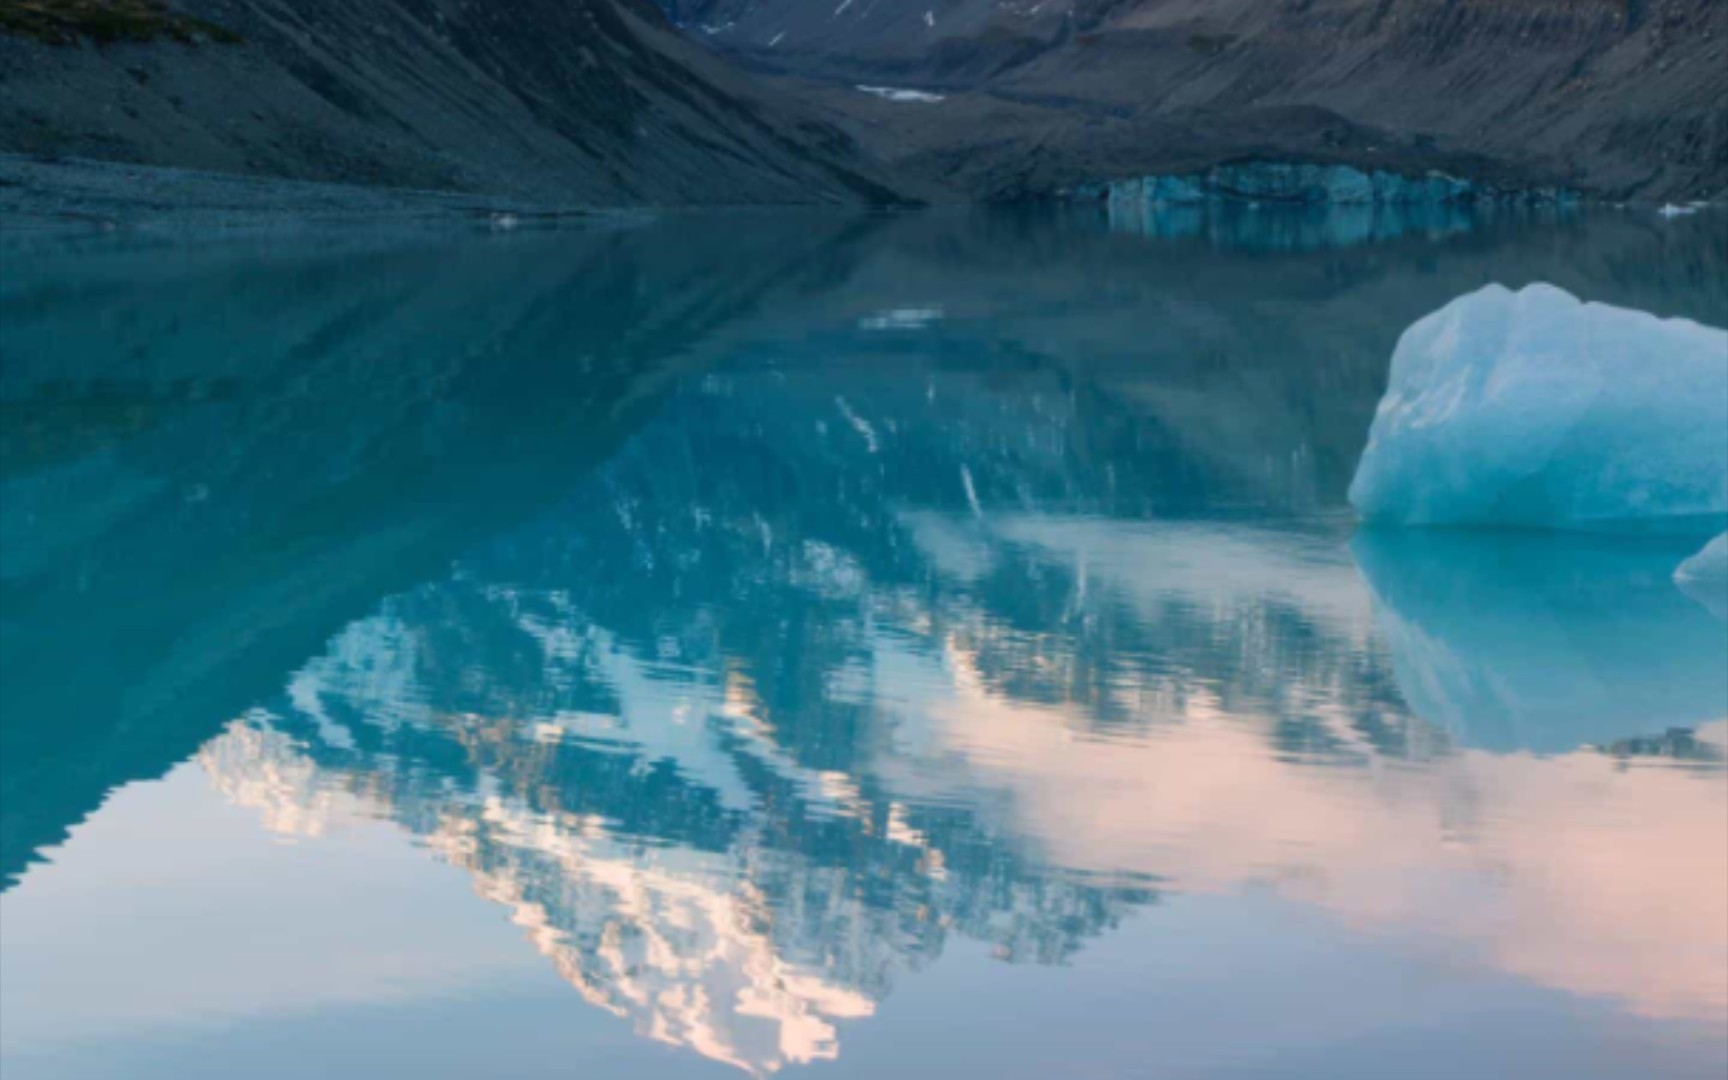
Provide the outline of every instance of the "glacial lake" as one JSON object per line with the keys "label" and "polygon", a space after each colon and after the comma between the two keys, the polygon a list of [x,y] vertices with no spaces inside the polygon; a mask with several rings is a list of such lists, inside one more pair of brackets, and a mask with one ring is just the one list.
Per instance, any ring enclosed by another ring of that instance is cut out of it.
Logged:
{"label": "glacial lake", "polygon": [[1220,212],[1131,217],[1079,210],[680,215],[585,228],[5,236],[0,259],[0,1070],[6,1078],[710,1077],[1297,1078],[1708,1078],[1728,1069],[1728,604],[1677,588],[1671,570],[1704,540],[1358,528],[1344,498],[1400,334],[1417,319],[1490,283],[1549,282],[1586,299],[1728,327],[1728,218],[1715,211],[1664,221],[1648,209],[1518,215]]}

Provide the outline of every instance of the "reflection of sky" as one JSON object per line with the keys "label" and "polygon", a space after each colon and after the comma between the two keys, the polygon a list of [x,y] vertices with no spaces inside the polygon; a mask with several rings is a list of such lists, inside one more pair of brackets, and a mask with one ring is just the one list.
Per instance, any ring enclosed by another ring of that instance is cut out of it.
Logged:
{"label": "reflection of sky", "polygon": [[[983,293],[930,303],[863,290],[820,328],[753,324],[782,354],[660,384],[654,414],[583,459],[549,437],[521,455],[563,466],[505,477],[537,493],[495,525],[398,513],[404,536],[442,538],[410,574],[377,577],[397,549],[240,564],[214,583],[237,592],[229,624],[258,626],[251,607],[295,613],[295,581],[365,598],[222,717],[240,717],[160,783],[127,785],[3,899],[6,969],[0,1033],[9,1060],[51,1075],[262,1075],[354,1071],[356,1056],[393,1048],[361,1071],[438,1075],[736,1075],[818,1063],[824,1075],[1123,1075],[1155,1062],[1171,1075],[1485,1075],[1536,1053],[1556,1076],[1719,1074],[1728,1008],[1728,626],[1672,586],[1666,547],[1539,538],[1353,539],[1338,498],[1373,390],[1354,342],[1371,304],[1337,304],[1307,342],[1275,305],[1172,301],[1032,313]],[[232,477],[116,529],[70,514],[72,535],[168,537],[208,520],[247,538],[279,477],[322,491],[298,461],[311,439],[221,459]],[[432,507],[454,469],[422,469],[436,430],[381,436],[357,404],[324,468],[342,480],[376,466],[349,427],[390,451],[351,505],[384,508],[399,476],[427,475],[404,502]],[[519,431],[512,421],[461,447],[471,491],[494,487]],[[54,563],[55,495],[13,484],[37,506],[18,579]],[[254,545],[275,557],[321,534],[298,519]],[[436,410],[441,425],[488,412],[460,396]],[[1089,364],[1145,341],[1158,362]],[[891,250],[924,272],[905,288],[938,298],[930,266]],[[128,577],[94,561],[95,582]]]}
{"label": "reflection of sky", "polygon": [[[607,881],[617,892],[589,898],[604,919],[646,919],[646,942],[681,934],[683,989],[708,985],[756,1000],[737,979],[765,974],[796,1017],[871,1019],[844,1025],[843,1075],[897,1062],[910,1075],[940,1075],[958,1032],[1003,1030],[978,1051],[1015,1075],[1046,1075],[1029,1065],[1079,1053],[1107,1075],[1144,1053],[1143,1032],[1152,1024],[1175,1075],[1312,1055],[1335,1064],[1338,1045],[1366,1044],[1350,1056],[1364,1074],[1399,1061],[1424,1076],[1410,1017],[1473,1027],[1448,1069],[1477,1053],[1485,1063],[1542,1031],[1576,1059],[1570,1075],[1619,1075],[1634,1062],[1706,1060],[1710,1036],[1673,1031],[1657,1039],[1619,1008],[1631,986],[1633,1015],[1715,1015],[1720,897],[1674,907],[1711,874],[1696,861],[1720,838],[1719,784],[1658,765],[1620,773],[1604,758],[1471,755],[1441,775],[1367,780],[1360,791],[1302,778],[1303,764],[1267,764],[1263,747],[1229,747],[1204,723],[1177,746],[1134,754],[1128,765],[1167,759],[1167,770],[1098,772],[1096,756],[1057,755],[1054,764],[1014,773],[1012,783],[1034,787],[1081,767],[1089,783],[1145,795],[1231,752],[1235,786],[1187,784],[1100,821],[1101,799],[1044,819],[1045,801],[1030,801],[1021,822],[1075,842],[1052,858],[1120,867],[1147,858],[1204,901],[1173,895],[1059,968],[1005,966],[963,940],[878,1006],[744,948],[689,948],[692,932],[732,925],[751,894],[744,882],[649,852],[608,858],[606,840],[538,821],[517,841],[552,859],[565,882]],[[423,1044],[449,1045],[449,1029],[485,1032],[484,1067],[527,1076],[547,1047],[606,1047],[609,1035],[582,1012],[566,1017],[521,938],[539,946],[562,976],[601,994],[630,990],[567,967],[521,881],[465,863],[458,829],[428,839],[436,853],[472,873],[470,890],[365,816],[389,808],[325,805],[349,821],[329,834],[285,847],[212,799],[195,772],[180,771],[165,784],[135,788],[77,835],[63,857],[8,902],[6,928],[29,927],[28,940],[5,939],[9,975],[33,991],[6,999],[14,1052],[76,1044],[87,1062],[113,1054],[185,1065],[184,1048],[248,1047],[301,1033],[332,1054],[351,1015],[414,1035],[402,1059],[426,1055],[427,1075],[461,1075],[476,1051],[452,1046],[440,1061]],[[697,1022],[648,1030],[726,1060],[740,1047]],[[797,1041],[806,1023],[756,1045],[758,1064],[836,1045]],[[1494,828],[1439,820],[1433,790],[1451,788]],[[1184,803],[1238,811],[1182,837],[1191,820],[1169,810]],[[1010,1019],[1042,1016],[1050,1026],[1030,1045]],[[277,777],[243,797],[294,798]],[[152,974],[85,985],[89,971]],[[700,1061],[673,1057],[656,1066],[672,1076]],[[1079,812],[1098,835],[1094,840],[1069,828]],[[1252,1050],[1229,1031],[1253,1023]],[[1648,837],[1693,822],[1653,849]],[[675,993],[658,999],[664,1010],[693,1000]],[[542,1014],[547,1031],[521,1027]]]}
{"label": "reflection of sky", "polygon": [[[665,1077],[738,1075],[692,1054],[654,1051],[603,1011],[582,1007],[497,908],[384,826],[362,823],[292,847],[273,842],[244,810],[221,805],[195,770],[181,770],[163,784],[134,787],[79,833],[73,846],[7,903],[0,934],[8,958],[5,1037],[10,1067],[43,1061],[42,1075],[175,1077],[349,1075],[357,1068],[430,1077],[611,1075],[632,1070]],[[1257,888],[1225,896],[1173,899],[1113,930],[1106,947],[1087,949],[1066,966],[1003,965],[982,946],[957,941],[938,964],[901,983],[872,1018],[845,1026],[841,1056],[820,1070],[836,1076],[953,1076],[975,1068],[996,1076],[1115,1075],[1144,1064],[1152,1041],[1162,1073],[1178,1077],[1263,1075],[1266,1069],[1351,1077],[1487,1075],[1539,1039],[1543,1061],[1571,1076],[1712,1075],[1686,1064],[1709,1060],[1711,1036],[1638,1024],[1611,1005],[1554,993],[1430,951],[1413,955]],[[1463,1025],[1472,1033],[1436,1052],[1434,1031]],[[112,886],[126,887],[127,904],[114,904]]]}

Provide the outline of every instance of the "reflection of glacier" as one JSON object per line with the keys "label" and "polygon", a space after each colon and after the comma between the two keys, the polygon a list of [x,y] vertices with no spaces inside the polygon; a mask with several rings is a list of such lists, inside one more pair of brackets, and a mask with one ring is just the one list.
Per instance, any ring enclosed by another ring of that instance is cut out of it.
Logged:
{"label": "reflection of glacier", "polygon": [[[281,828],[310,832],[333,815],[387,816],[474,876],[587,1000],[627,1018],[638,1032],[758,1072],[837,1055],[845,1022],[869,1015],[897,978],[935,958],[953,934],[988,942],[1003,959],[1058,963],[1162,893],[1234,890],[1256,882],[1407,943],[1578,993],[1612,996],[1649,1015],[1716,1021],[1728,999],[1727,846],[1720,724],[1656,740],[1606,739],[1588,714],[1542,729],[1541,756],[1481,752],[1534,745],[1436,710],[1411,713],[1341,529],[1232,513],[1256,488],[1215,459],[1167,443],[1096,385],[1050,402],[983,392],[964,373],[850,386],[778,375],[713,377],[677,399],[608,466],[540,520],[468,553],[450,577],[398,595],[345,629],[262,710],[205,749],[205,764],[235,799],[259,804]],[[1659,734],[1677,714],[1648,696],[1645,713],[1615,711],[1609,735]],[[1605,614],[1585,596],[1566,619],[1580,633]]]}
{"label": "reflection of glacier", "polygon": [[1320,205],[1278,208],[1266,211],[1246,203],[1169,203],[1112,199],[1107,203],[1108,227],[1113,231],[1163,238],[1204,237],[1208,242],[1222,247],[1255,250],[1294,251],[1347,247],[1414,236],[1438,239],[1470,231],[1478,215],[1468,206],[1443,202],[1367,205]]}

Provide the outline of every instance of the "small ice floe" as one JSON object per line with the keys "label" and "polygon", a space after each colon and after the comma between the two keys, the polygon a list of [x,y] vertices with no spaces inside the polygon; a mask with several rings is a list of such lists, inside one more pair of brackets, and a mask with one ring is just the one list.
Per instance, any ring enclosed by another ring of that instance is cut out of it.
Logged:
{"label": "small ice floe", "polygon": [[923,308],[901,308],[887,310],[859,320],[858,328],[869,331],[907,331],[924,329],[943,318],[945,312],[939,307]]}
{"label": "small ice floe", "polygon": [[727,32],[735,26],[735,21],[728,21],[728,22],[717,24],[703,24],[700,29],[706,34],[711,36]]}
{"label": "small ice floe", "polygon": [[911,103],[933,103],[945,100],[945,95],[910,89],[880,86],[856,85],[857,90],[894,102]]}
{"label": "small ice floe", "polygon": [[771,48],[777,46],[786,35],[786,31],[781,31],[767,42],[767,46]]}
{"label": "small ice floe", "polygon": [[842,0],[835,9],[833,15],[837,17],[850,7],[854,0]]}
{"label": "small ice floe", "polygon": [[1679,205],[1668,203],[1659,208],[1657,212],[1659,216],[1669,219],[1692,214],[1698,212],[1697,204]]}
{"label": "small ice floe", "polygon": [[924,21],[927,27],[933,28],[935,25],[935,18],[932,10],[927,10],[924,14]]}
{"label": "small ice floe", "polygon": [[511,231],[517,229],[521,224],[520,219],[516,214],[508,212],[493,212],[489,218],[489,225],[496,231]]}

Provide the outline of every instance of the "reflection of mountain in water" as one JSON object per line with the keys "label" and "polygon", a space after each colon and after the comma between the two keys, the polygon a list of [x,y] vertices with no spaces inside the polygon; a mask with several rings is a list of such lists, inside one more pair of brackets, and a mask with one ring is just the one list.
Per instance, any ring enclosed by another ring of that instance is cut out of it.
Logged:
{"label": "reflection of mountain in water", "polygon": [[[1212,891],[1260,880],[1358,923],[1396,927],[1538,980],[1584,992],[1626,995],[1652,1014],[1709,1017],[1722,1000],[1715,897],[1693,887],[1722,816],[1721,731],[1684,748],[1642,747],[1649,764],[1627,771],[1628,748],[1543,759],[1450,751],[1443,736],[1376,693],[1361,614],[1340,600],[1341,561],[1287,556],[1272,541],[1256,553],[1287,592],[1255,581],[1197,622],[1215,642],[1159,669],[1117,668],[1098,690],[1071,678],[1084,625],[1100,618],[1132,626],[1171,619],[1191,581],[1173,582],[1162,606],[1132,594],[1148,584],[1102,542],[1089,600],[1039,633],[1015,628],[971,580],[935,572],[920,586],[877,581],[863,562],[801,540],[777,569],[763,540],[727,580],[763,586],[722,607],[690,577],[615,573],[585,526],[618,520],[616,506],[585,502],[473,555],[449,582],[410,591],[346,630],[259,715],[206,749],[205,765],[236,798],[261,805],[283,827],[307,831],[346,799],[417,833],[503,904],[584,998],[631,1019],[638,1032],[758,1071],[838,1053],[838,1022],[870,1014],[897,972],[922,965],[955,933],[991,941],[1005,958],[1055,962],[1163,890]],[[1152,535],[1120,540],[1138,555],[1232,561],[1235,530],[1197,529],[1193,548]],[[1023,556],[1022,582],[1068,557],[1046,526],[1044,554]],[[1491,915],[1444,905],[1461,888],[1504,897]],[[595,619],[603,581],[621,582],[636,602]],[[1276,697],[1239,674],[1283,663]],[[683,560],[691,567],[726,549],[711,542]],[[1626,867],[1637,868],[1637,890],[1613,887]],[[695,504],[687,518],[715,520],[713,508]],[[1669,754],[1711,771],[1668,767]]]}
{"label": "reflection of mountain in water", "polygon": [[[1146,461],[1098,447],[1139,419],[1096,383],[1049,396],[1002,393],[967,367],[820,378],[781,369],[713,373],[665,401],[653,421],[552,511],[464,555],[451,578],[401,594],[336,638],[256,720],[211,745],[205,764],[233,791],[269,792],[257,775],[295,776],[284,800],[250,797],[290,821],[339,790],[417,833],[505,905],[585,998],[630,1018],[637,1031],[757,1071],[838,1054],[839,1023],[869,1014],[899,973],[936,956],[951,933],[990,941],[1005,958],[1057,962],[1160,893],[1224,890],[1262,881],[1353,923],[1391,926],[1549,985],[1626,997],[1651,1014],[1707,1018],[1724,993],[1722,965],[1697,957],[1720,938],[1709,895],[1695,895],[1692,862],[1719,830],[1721,733],[1637,754],[1578,750],[1596,718],[1582,708],[1567,731],[1541,733],[1559,758],[1501,757],[1460,748],[1484,732],[1407,710],[1338,526],[1267,519],[1234,497],[1226,476],[1182,487],[1183,458],[1145,436]],[[1493,917],[1435,902],[1458,889],[1499,896]],[[1643,891],[1616,895],[1600,875],[1640,866]],[[1613,720],[1664,728],[1662,701]],[[1543,846],[1569,837],[1594,854],[1571,862]],[[1599,616],[1585,597],[1569,619],[1582,633]],[[1075,400],[1092,400],[1098,422],[1075,421]]]}
{"label": "reflection of mountain in water", "polygon": [[[402,823],[447,860],[472,872],[481,893],[510,907],[533,941],[588,1001],[630,1018],[639,1032],[754,1070],[829,1057],[836,1052],[834,1021],[869,1015],[897,973],[936,955],[951,932],[992,940],[1003,957],[1055,963],[1145,892],[1102,888],[1036,871],[964,805],[915,809],[890,797],[865,771],[801,768],[759,728],[748,685],[633,656],[597,631],[580,638],[526,610],[520,593],[458,586],[412,593],[342,634],[328,654],[297,676],[287,702],[208,745],[204,764],[239,801],[265,806],[280,827],[311,831],[346,800]],[[597,682],[612,695],[611,705],[584,700]]]}
{"label": "reflection of mountain in water", "polygon": [[[109,278],[11,289],[3,402],[37,419],[27,458],[6,447],[5,869],[60,837],[111,785],[160,772],[241,715],[201,756],[219,784],[287,830],[312,832],[348,812],[388,817],[473,875],[583,994],[651,1036],[758,1071],[837,1054],[839,1031],[957,935],[990,942],[1006,959],[1058,962],[1158,895],[1267,884],[1337,915],[1574,992],[1614,995],[1653,1015],[1713,1018],[1724,999],[1719,898],[1692,887],[1720,844],[1719,731],[1597,752],[1580,744],[1663,733],[1660,705],[1633,727],[1549,726],[1540,757],[1483,754],[1484,731],[1409,693],[1348,551],[1341,499],[1399,331],[1490,272],[1591,280],[1612,299],[1642,288],[1647,264],[1675,268],[1666,303],[1709,305],[1668,236],[1611,226],[1597,248],[1565,233],[1466,235],[1443,244],[1243,255],[1074,229],[1050,219],[982,217],[761,222],[750,233],[686,222],[610,235],[360,259],[352,273],[317,253],[242,270],[201,260],[139,285],[126,261]],[[1394,588],[1400,567],[1368,566],[1385,607],[1426,626],[1430,609]],[[62,406],[120,396],[140,412]],[[1451,910],[1448,889],[1498,898]],[[715,279],[717,249],[740,271]]]}
{"label": "reflection of mountain in water", "polygon": [[601,459],[651,407],[689,349],[804,273],[853,223],[832,218],[799,250],[784,253],[726,236],[727,251],[757,256],[743,272],[723,278],[692,274],[686,261],[722,239],[690,229],[674,259],[636,232],[445,248],[260,250],[242,242],[199,250],[154,246],[31,261],[38,274],[7,275],[5,366],[0,372],[5,487],[0,576],[4,599],[0,757],[4,762],[3,862],[8,879],[36,846],[53,841],[118,782],[158,774],[266,692],[343,623],[367,612],[380,596],[440,573],[454,554],[556,496],[574,471]]}

